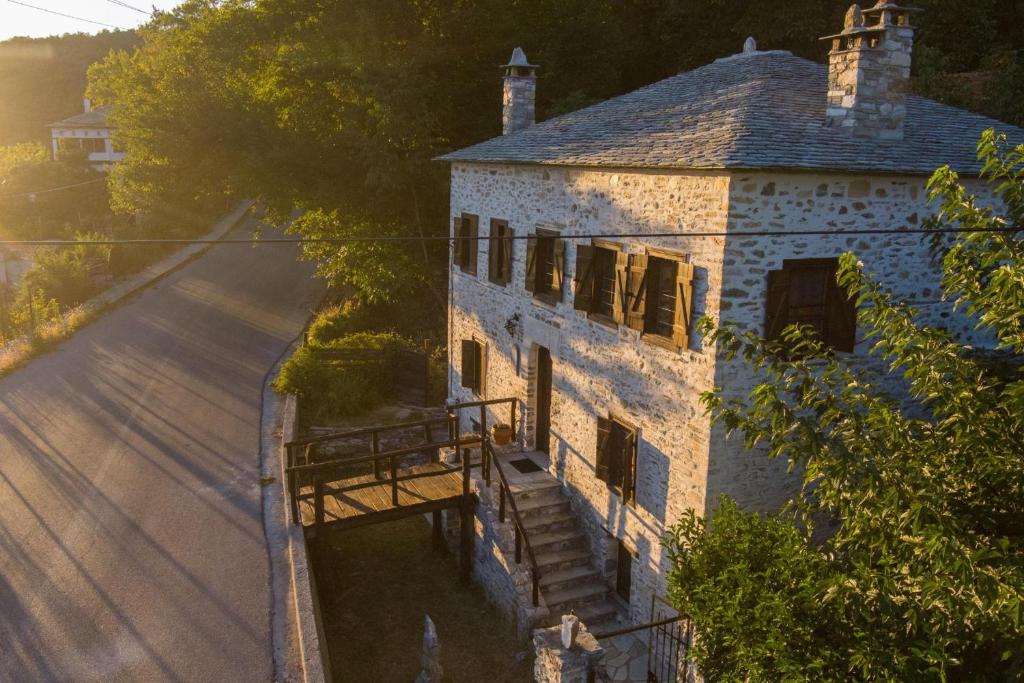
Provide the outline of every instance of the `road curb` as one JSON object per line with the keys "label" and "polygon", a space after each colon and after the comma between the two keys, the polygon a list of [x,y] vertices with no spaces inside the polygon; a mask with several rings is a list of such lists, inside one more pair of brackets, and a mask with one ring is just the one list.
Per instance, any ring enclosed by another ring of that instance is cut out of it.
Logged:
{"label": "road curb", "polygon": [[302,334],[285,351],[268,374],[263,388],[261,474],[268,483],[262,490],[263,520],[271,566],[271,626],[276,680],[308,683],[323,683],[331,678],[326,648],[321,646],[322,623],[315,595],[315,577],[309,565],[303,528],[292,523],[285,485],[287,460],[284,444],[294,439],[296,434],[297,398],[289,394],[282,400],[270,385],[279,368],[297,349],[302,339]]}

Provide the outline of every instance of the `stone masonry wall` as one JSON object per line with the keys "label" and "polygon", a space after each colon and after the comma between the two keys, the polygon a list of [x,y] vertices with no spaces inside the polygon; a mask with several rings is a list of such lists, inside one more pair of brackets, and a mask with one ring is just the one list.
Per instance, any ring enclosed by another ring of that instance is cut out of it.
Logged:
{"label": "stone masonry wall", "polygon": [[[621,538],[634,553],[630,615],[635,622],[646,619],[653,595],[665,595],[668,562],[660,543],[664,529],[690,507],[703,513],[716,507],[720,494],[730,494],[751,509],[776,509],[793,491],[797,482],[785,472],[785,464],[743,452],[740,439],[725,440],[720,430],[712,430],[699,402],[700,394],[716,385],[728,387],[729,395],[744,396],[756,382],[741,360],[716,364],[715,352],[696,337],[681,354],[650,344],[629,328],[606,326],[572,309],[572,286],[577,241],[567,240],[563,302],[553,306],[538,302],[524,288],[526,242],[514,242],[511,284],[502,287],[487,280],[487,241],[480,240],[475,277],[453,268],[450,320],[449,396],[457,400],[514,396],[520,400],[519,438],[529,447],[534,447],[532,383],[538,345],[550,349],[553,367],[551,472],[565,484],[599,565],[611,569],[610,537]],[[621,171],[458,163],[452,169],[451,212],[478,214],[481,237],[488,234],[491,217],[506,220],[516,236],[527,235],[539,224],[561,224],[565,234],[858,229],[918,227],[930,213],[922,177],[763,173],[706,173]],[[764,238],[722,237],[617,238],[628,253],[656,246],[687,254],[695,268],[694,320],[705,313],[762,332],[768,271],[782,267],[783,259],[836,256],[850,249],[899,297],[921,308],[923,321],[945,326],[980,344],[987,341],[971,333],[971,324],[939,299],[938,276],[921,235],[885,235]],[[611,416],[638,427],[637,503],[626,507],[594,474],[597,416]],[[478,396],[460,386],[459,340],[473,338],[484,344],[484,386]],[[504,408],[488,421],[509,419]]]}
{"label": "stone masonry wall", "polygon": [[[730,237],[725,247],[721,317],[745,329],[763,332],[768,271],[781,268],[785,259],[833,257],[852,250],[864,264],[866,272],[880,280],[896,299],[906,301],[919,309],[921,322],[947,328],[972,344],[990,345],[992,340],[974,331],[972,322],[941,300],[940,269],[930,261],[926,237],[919,234],[860,235],[756,238]],[[897,228],[918,228],[934,211],[928,206],[925,177],[756,173],[735,173],[730,192],[729,230],[733,231],[812,230],[875,230]],[[708,511],[716,507],[720,494],[730,494],[752,509],[771,510],[784,503],[797,483],[785,475],[786,462],[769,462],[763,455],[744,452],[739,436],[727,441],[717,428],[712,439],[707,496]],[[714,383],[728,389],[728,396],[745,396],[757,383],[742,360],[719,361]],[[866,345],[859,330],[856,352],[860,366],[878,373],[890,390],[901,391],[900,383],[882,377],[885,368],[874,359],[866,358]],[[969,187],[983,197],[984,189],[971,183]]]}
{"label": "stone masonry wall", "polygon": [[[454,270],[452,277],[450,396],[463,401],[478,398],[460,386],[459,340],[476,339],[485,344],[483,398],[518,397],[525,417],[518,430],[528,447],[533,447],[533,399],[530,387],[538,345],[550,349],[553,368],[551,472],[566,484],[598,562],[608,565],[609,533],[635,551],[631,613],[634,619],[646,619],[653,593],[664,595],[667,560],[659,542],[666,525],[674,522],[688,508],[703,510],[709,440],[708,422],[698,402],[699,394],[713,385],[713,352],[694,340],[689,351],[672,352],[647,342],[626,327],[611,328],[573,310],[571,292],[577,242],[567,240],[564,302],[554,306],[536,302],[524,288],[526,243],[514,242],[511,284],[503,288],[487,280],[487,242],[480,240],[476,277]],[[507,220],[516,236],[526,235],[540,223],[562,223],[566,234],[724,230],[729,179],[725,174],[663,174],[469,164],[455,164],[452,174],[451,211],[479,215],[480,236],[488,235],[491,217]],[[639,427],[637,505],[627,507],[594,475],[597,417],[610,415]],[[717,315],[723,244],[722,238],[632,238],[619,240],[627,251],[639,252],[648,247],[670,248],[689,255],[696,267],[695,309]],[[508,420],[503,409],[488,419]],[[511,335],[505,325],[518,315]]]}

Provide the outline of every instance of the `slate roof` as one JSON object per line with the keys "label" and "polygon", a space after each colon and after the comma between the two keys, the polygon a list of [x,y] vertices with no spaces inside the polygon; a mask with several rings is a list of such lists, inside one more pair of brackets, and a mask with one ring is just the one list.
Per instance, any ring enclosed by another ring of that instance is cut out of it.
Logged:
{"label": "slate roof", "polygon": [[980,172],[975,150],[980,133],[991,126],[1007,134],[1014,145],[1024,143],[1024,129],[914,95],[908,97],[904,139],[896,142],[853,139],[838,130],[824,127],[827,86],[827,67],[780,50],[736,55],[661,81],[622,96],[535,125],[531,127],[444,155],[439,160],[586,166],[698,169],[793,169],[928,174],[946,163],[965,175]]}
{"label": "slate roof", "polygon": [[109,106],[95,108],[88,112],[84,112],[60,121],[53,123],[48,126],[52,128],[56,127],[69,128],[75,127],[86,128],[105,128],[109,127],[106,122],[106,114],[111,110]]}

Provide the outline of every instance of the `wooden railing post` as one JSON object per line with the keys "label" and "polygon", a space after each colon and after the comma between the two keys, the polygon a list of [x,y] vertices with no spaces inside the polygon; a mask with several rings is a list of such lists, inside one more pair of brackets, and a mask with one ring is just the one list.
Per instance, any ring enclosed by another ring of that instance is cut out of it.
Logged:
{"label": "wooden railing post", "polygon": [[324,482],[319,474],[314,477],[314,512],[315,522],[318,532],[324,524]]}
{"label": "wooden railing post", "polygon": [[[535,607],[539,606],[539,577],[537,571],[532,572],[532,603]],[[686,681],[685,677],[683,680]]]}
{"label": "wooden railing post", "polygon": [[[372,441],[372,455],[376,456],[380,453],[379,444],[379,432],[375,431],[371,435]],[[373,474],[376,479],[381,479],[380,465],[380,461],[375,459],[373,462]]]}
{"label": "wooden railing post", "polygon": [[520,528],[518,524],[514,524],[515,532],[515,560],[517,564],[522,563],[522,540]]}
{"label": "wooden railing post", "polygon": [[504,484],[500,482],[499,487],[499,521],[503,524],[505,521],[505,504],[506,490]]}
{"label": "wooden railing post", "polygon": [[480,412],[480,421],[481,437],[485,436],[487,432],[486,406],[482,404],[479,408]]}
{"label": "wooden railing post", "polygon": [[290,496],[290,505],[292,520],[294,524],[300,524],[298,500],[298,490],[296,484],[296,474],[291,471],[287,471],[287,483]]}
{"label": "wooden railing post", "polygon": [[517,437],[516,416],[517,400],[513,398],[509,400],[510,410],[510,425],[512,433],[512,437],[514,442],[518,441]]}
{"label": "wooden railing post", "polygon": [[[468,453],[462,453],[463,481],[463,497],[468,499],[470,491],[470,464],[471,458]],[[456,448],[458,453],[460,447],[460,442],[457,442]]]}
{"label": "wooden railing post", "polygon": [[390,463],[390,472],[392,488],[392,502],[395,507],[399,506],[398,488],[397,463],[397,459],[395,455],[391,455],[389,459]]}

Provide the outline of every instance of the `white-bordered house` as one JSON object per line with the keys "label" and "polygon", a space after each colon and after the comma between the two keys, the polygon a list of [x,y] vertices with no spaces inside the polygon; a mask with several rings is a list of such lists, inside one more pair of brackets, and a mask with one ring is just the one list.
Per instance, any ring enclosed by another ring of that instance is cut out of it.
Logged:
{"label": "white-bordered house", "polygon": [[[522,409],[517,441],[557,484],[551,505],[569,505],[575,525],[542,525],[531,540],[542,546],[543,596],[552,614],[574,609],[593,627],[613,619],[611,606],[635,622],[648,619],[652,597],[665,595],[669,561],[661,544],[662,532],[688,509],[707,514],[725,493],[751,509],[774,510],[791,495],[794,483],[781,463],[742,453],[742,442],[712,428],[698,397],[716,385],[731,395],[746,395],[755,381],[742,360],[724,361],[698,336],[693,323],[705,314],[770,336],[794,320],[815,324],[835,349],[863,354],[852,306],[834,287],[835,258],[850,249],[901,298],[919,307],[925,318],[971,337],[971,325],[942,301],[926,241],[916,234],[751,237],[741,234],[760,231],[883,230],[918,227],[930,213],[924,184],[935,169],[948,163],[967,178],[980,172],[974,147],[984,129],[994,128],[1024,142],[1024,130],[907,93],[914,33],[909,11],[884,2],[862,13],[851,11],[825,66],[782,51],[758,51],[750,40],[743,52],[579,111],[534,125],[535,68],[518,48],[505,72],[504,135],[441,157],[451,165],[451,213],[454,242],[451,265],[449,396],[452,402],[515,397]],[[493,580],[493,567],[479,572],[485,584]],[[466,411],[463,428],[470,429],[474,411]]]}
{"label": "white-bordered house", "polygon": [[110,110],[109,106],[93,108],[89,99],[83,99],[83,112],[68,118],[49,125],[53,158],[57,159],[63,149],[80,149],[85,151],[92,166],[97,170],[105,171],[114,163],[123,159],[125,154],[114,149],[112,141],[114,129],[107,123],[107,115]]}

